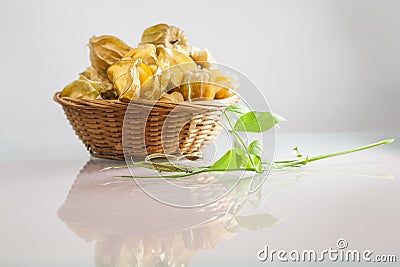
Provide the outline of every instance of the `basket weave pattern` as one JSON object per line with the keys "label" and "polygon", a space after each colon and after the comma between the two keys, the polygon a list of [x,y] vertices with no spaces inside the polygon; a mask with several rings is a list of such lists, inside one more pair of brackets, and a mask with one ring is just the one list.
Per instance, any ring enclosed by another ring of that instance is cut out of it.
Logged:
{"label": "basket weave pattern", "polygon": [[236,102],[238,98],[234,97],[222,100],[190,102],[179,104],[163,102],[133,101],[129,104],[115,100],[82,100],[65,97],[61,98],[57,92],[54,96],[55,101],[62,105],[65,114],[77,136],[84,144],[92,156],[96,157],[123,160],[125,155],[130,155],[134,157],[143,157],[149,154],[162,153],[180,155],[186,155],[199,152],[219,135],[221,128],[220,123],[222,112],[227,105]]}

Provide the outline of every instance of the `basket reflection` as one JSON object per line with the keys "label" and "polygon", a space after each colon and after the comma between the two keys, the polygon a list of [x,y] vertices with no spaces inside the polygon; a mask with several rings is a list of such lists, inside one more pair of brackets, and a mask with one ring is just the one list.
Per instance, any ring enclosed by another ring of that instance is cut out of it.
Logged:
{"label": "basket reflection", "polygon": [[[96,266],[186,266],[193,256],[204,250],[213,249],[218,242],[231,237],[235,235],[240,227],[238,221],[242,223],[245,219],[236,220],[247,198],[246,194],[229,194],[209,205],[198,208],[179,208],[166,205],[148,196],[130,179],[117,179],[112,176],[129,174],[128,170],[124,169],[100,172],[100,170],[116,163],[105,160],[91,160],[84,167],[78,175],[65,201],[58,211],[58,216],[73,232],[86,241],[96,241],[95,258]],[[212,175],[207,177],[198,177],[199,182],[213,180]],[[147,186],[162,187],[163,183],[154,181]],[[271,215],[270,222],[263,227],[272,226],[277,220]],[[171,193],[166,190],[165,194]]]}

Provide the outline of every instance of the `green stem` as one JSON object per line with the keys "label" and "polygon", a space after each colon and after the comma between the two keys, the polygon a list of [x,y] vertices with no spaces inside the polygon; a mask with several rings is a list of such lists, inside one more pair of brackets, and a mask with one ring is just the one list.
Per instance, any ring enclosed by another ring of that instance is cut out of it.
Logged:
{"label": "green stem", "polygon": [[278,161],[274,162],[274,167],[276,168],[293,167],[308,164],[306,163],[311,162],[328,158],[334,157],[351,153],[363,150],[382,145],[391,143],[395,140],[393,139],[389,139],[371,144],[353,149],[348,150],[329,154],[316,156],[309,158],[308,157],[297,160],[295,160],[289,161],[291,160]]}
{"label": "green stem", "polygon": [[202,173],[215,172],[224,172],[243,171],[256,171],[256,169],[254,168],[244,168],[220,169],[212,169],[206,168],[201,170],[187,173],[170,175],[164,175],[144,176],[135,176],[137,175],[129,176],[130,175],[124,176],[113,176],[116,178],[180,178]]}
{"label": "green stem", "polygon": [[237,133],[234,129],[234,128],[230,120],[228,115],[227,115],[224,110],[224,113],[223,113],[226,118],[229,125],[231,129],[231,131],[236,138],[241,144],[245,150],[251,163],[251,166],[255,166],[255,164],[247,147],[243,140]]}
{"label": "green stem", "polygon": [[109,167],[99,170],[102,171],[108,170],[112,169],[116,169],[129,168],[136,166],[137,167],[142,167],[155,170],[167,172],[185,172],[189,171],[189,168],[172,164],[170,162],[160,163],[142,161],[140,162],[135,162],[131,165],[129,165]]}
{"label": "green stem", "polygon": [[[213,169],[209,167],[196,168],[191,170],[174,166],[172,167],[158,164],[154,164],[146,162],[136,162],[128,167],[135,166],[139,166],[160,171],[175,172],[179,174],[164,175],[144,176],[114,176],[120,178],[180,178],[202,173],[215,172],[222,172],[245,171],[257,171],[257,168],[237,168],[227,169],[223,168],[217,169]],[[339,152],[323,155],[316,156],[309,158],[308,157],[300,159],[294,160],[290,160],[276,161],[271,165],[275,169],[281,169],[287,167],[295,167],[305,165],[310,162],[338,156],[347,154],[367,149],[386,144],[392,143],[395,139],[388,139],[379,142],[356,148]],[[118,166],[116,167],[110,167],[102,170],[113,169],[126,168],[129,166]],[[263,162],[263,164],[269,164],[264,162]],[[263,169],[264,171],[268,169]]]}

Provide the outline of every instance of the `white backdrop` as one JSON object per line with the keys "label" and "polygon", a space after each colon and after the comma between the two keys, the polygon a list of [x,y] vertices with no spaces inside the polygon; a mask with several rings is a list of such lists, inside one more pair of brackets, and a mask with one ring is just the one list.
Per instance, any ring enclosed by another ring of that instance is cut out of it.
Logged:
{"label": "white backdrop", "polygon": [[[378,0],[252,1],[197,1],[195,5],[188,1],[31,1],[4,1],[0,1],[1,98],[1,122],[0,129],[1,159],[11,159],[21,153],[30,158],[40,155],[44,157],[58,157],[57,149],[68,149],[74,159],[77,149],[83,154],[83,148],[76,140],[59,106],[52,101],[53,94],[75,78],[89,64],[87,42],[91,35],[111,34],[118,36],[133,46],[138,42],[142,31],[150,25],[162,22],[173,24],[185,30],[192,45],[210,49],[219,62],[229,65],[248,75],[263,91],[273,110],[287,118],[290,122],[280,128],[281,132],[348,131],[384,131],[399,132],[400,66],[400,0]],[[251,103],[251,96],[245,96]],[[241,92],[245,94],[246,87]]]}

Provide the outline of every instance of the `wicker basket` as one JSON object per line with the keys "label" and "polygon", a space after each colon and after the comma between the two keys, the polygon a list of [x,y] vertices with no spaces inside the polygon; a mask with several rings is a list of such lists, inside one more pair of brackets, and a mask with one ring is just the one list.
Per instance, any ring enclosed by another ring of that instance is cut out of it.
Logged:
{"label": "wicker basket", "polygon": [[[123,160],[124,154],[142,158],[148,154],[163,153],[179,155],[186,155],[199,152],[208,144],[218,136],[221,130],[220,121],[222,112],[227,105],[239,101],[236,96],[221,100],[185,102],[181,104],[162,102],[140,101],[133,101],[129,104],[116,100],[82,100],[65,97],[61,98],[58,92],[54,96],[55,101],[61,104],[66,115],[76,134],[86,147],[93,157]],[[124,136],[122,130],[124,126]],[[164,126],[167,117],[167,122]]]}

